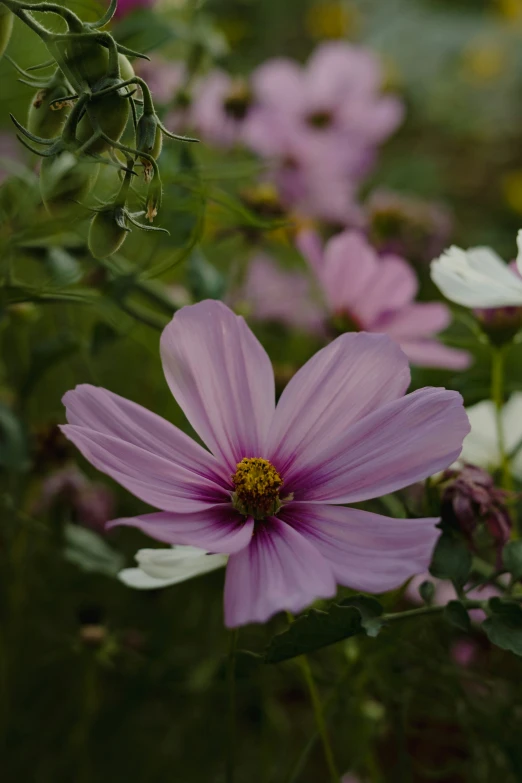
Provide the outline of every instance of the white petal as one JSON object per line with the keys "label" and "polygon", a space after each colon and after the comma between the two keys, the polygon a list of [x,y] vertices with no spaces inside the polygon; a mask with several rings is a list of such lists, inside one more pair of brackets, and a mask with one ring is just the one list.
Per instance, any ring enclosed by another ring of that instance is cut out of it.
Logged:
{"label": "white petal", "polygon": [[210,555],[203,550],[188,546],[180,546],[167,549],[142,549],[137,552],[136,557],[139,568],[125,569],[119,573],[119,579],[129,586],[141,589],[153,589],[172,585],[225,566],[228,559],[226,555]]}
{"label": "white petal", "polygon": [[493,403],[487,399],[466,409],[471,426],[471,430],[464,440],[463,447],[459,460],[486,468],[496,468],[500,463],[495,420],[495,409]]}
{"label": "white petal", "polygon": [[431,275],[434,282],[448,299],[464,306],[481,308],[522,305],[522,282],[499,257],[493,250],[483,247],[473,248],[466,251],[453,245],[431,264]]}
{"label": "white petal", "polygon": [[517,243],[518,253],[516,262],[520,275],[522,275],[522,229],[518,231],[517,238]]}

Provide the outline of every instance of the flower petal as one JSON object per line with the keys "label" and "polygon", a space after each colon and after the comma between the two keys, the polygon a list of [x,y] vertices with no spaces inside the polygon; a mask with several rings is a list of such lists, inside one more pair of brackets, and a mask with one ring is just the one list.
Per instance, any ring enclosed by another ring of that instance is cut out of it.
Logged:
{"label": "flower petal", "polygon": [[465,251],[457,247],[453,246],[431,264],[431,278],[448,299],[464,306],[481,308],[522,305],[522,282],[490,248],[479,247]]}
{"label": "flower petal", "polygon": [[[360,320],[362,324],[366,324],[373,330],[376,322],[381,314],[391,311],[402,311],[414,298],[418,288],[417,278],[410,266],[400,257],[390,255],[379,259],[377,272],[365,289],[359,300],[352,303],[352,311]],[[360,259],[356,259],[359,264]]]}
{"label": "flower petal", "polygon": [[165,375],[172,392],[194,429],[215,455],[224,462],[232,473],[241,458],[262,456],[266,437],[272,420],[275,404],[274,378],[270,361],[265,351],[241,317],[237,316],[221,302],[208,300],[180,310],[163,332],[161,339],[161,353]]}
{"label": "flower petal", "polygon": [[231,496],[224,489],[212,480],[196,473],[148,450],[115,437],[80,426],[72,425],[63,425],[61,429],[68,439],[72,441],[91,464],[111,477],[141,500],[163,510],[184,513],[194,512],[228,500]]}
{"label": "flower petal", "polygon": [[400,340],[401,349],[404,351],[411,363],[419,366],[434,367],[459,371],[467,369],[470,365],[473,359],[472,355],[467,351],[450,347],[443,344],[435,340]]}
{"label": "flower petal", "polygon": [[325,247],[323,263],[320,278],[331,310],[335,312],[349,312],[354,315],[358,313],[358,307],[377,278],[379,271],[379,264],[377,256],[374,250],[359,232],[351,230],[342,232],[329,241]]}
{"label": "flower petal", "polygon": [[230,504],[220,504],[198,513],[189,514],[160,512],[129,518],[121,518],[109,522],[105,527],[126,526],[135,527],[156,540],[166,543],[196,547],[212,553],[227,554],[239,551],[249,545],[253,534],[254,524],[252,519],[247,519],[238,514]]}
{"label": "flower petal", "polygon": [[471,428],[459,393],[437,388],[424,388],[384,405],[356,423],[329,448],[309,454],[309,464],[293,474],[292,481],[285,482],[285,490],[294,493],[295,499],[342,504],[362,501],[395,491],[427,477],[449,466],[460,455],[463,439]]}
{"label": "flower petal", "polygon": [[280,512],[280,517],[311,542],[331,565],[337,582],[357,590],[377,593],[396,588],[410,577],[426,570],[430,562],[435,543],[440,533],[436,526],[438,518],[416,519],[395,519],[356,509],[337,506],[302,503],[291,503]]}
{"label": "flower petal", "polygon": [[270,436],[269,452],[279,470],[285,474],[285,481],[292,478],[288,473],[295,461],[296,469],[303,462],[308,462],[320,451],[330,446],[333,441],[339,440],[353,423],[383,405],[402,396],[409,385],[410,375],[407,359],[397,345],[386,336],[363,333],[342,335],[312,357],[289,382],[278,403]]}
{"label": "flower petal", "polygon": [[431,336],[445,329],[451,323],[451,312],[445,304],[437,302],[414,302],[394,313],[388,320],[386,324],[386,333],[400,342],[404,339],[415,340],[419,338]]}
{"label": "flower petal", "polygon": [[229,628],[256,622],[263,623],[279,611],[299,612],[316,599],[334,596],[336,589],[335,582],[330,566],[314,546],[290,526],[276,518],[270,518],[257,528],[249,547],[230,557],[227,568],[225,588],[225,623]]}
{"label": "flower petal", "polygon": [[141,589],[152,589],[170,586],[225,566],[228,559],[226,555],[208,555],[205,550],[184,546],[165,549],[142,549],[137,552],[136,557],[138,568],[123,569],[118,575],[120,580],[129,586]]}
{"label": "flower petal", "polygon": [[185,433],[161,417],[145,408],[106,389],[83,383],[63,396],[68,423],[104,434],[109,435],[171,461],[201,476],[226,485],[230,483],[229,473],[211,454]]}

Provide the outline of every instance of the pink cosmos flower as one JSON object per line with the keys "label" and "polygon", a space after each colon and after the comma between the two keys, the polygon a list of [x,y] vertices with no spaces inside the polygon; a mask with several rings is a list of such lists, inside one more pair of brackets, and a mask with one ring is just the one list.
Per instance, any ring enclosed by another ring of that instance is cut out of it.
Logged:
{"label": "pink cosmos flower", "polygon": [[264,253],[258,253],[249,262],[247,276],[242,288],[234,297],[234,301],[246,309],[246,314],[255,320],[271,321],[313,333],[322,332],[324,319],[321,307],[313,301],[310,282],[306,275],[298,271],[281,269],[274,260]]}
{"label": "pink cosmos flower", "polygon": [[355,231],[345,231],[328,241],[323,249],[318,234],[308,230],[300,233],[297,241],[299,248],[310,263],[323,290],[328,308],[340,328],[344,327],[372,332],[386,333],[399,344],[413,364],[461,370],[469,366],[471,356],[466,352],[444,346],[435,339],[435,335],[449,325],[451,318],[450,310],[442,303],[423,303],[414,301],[418,287],[417,278],[408,263],[396,255],[378,255],[362,234]]}
{"label": "pink cosmos flower", "polygon": [[179,310],[161,336],[161,356],[168,385],[188,420],[208,450],[159,416],[105,389],[83,384],[64,395],[68,422],[62,430],[92,464],[159,511],[110,524],[135,526],[162,542],[200,547],[212,553],[229,554],[225,588],[225,620],[228,627],[266,620],[280,610],[300,611],[315,599],[334,596],[337,582],[374,593],[388,590],[426,568],[438,533],[435,518],[399,520],[344,506],[395,491],[449,466],[457,457],[469,426],[459,393],[430,387],[404,396],[410,380],[407,358],[386,335],[344,334],[315,355],[289,382],[276,407],[273,371],[267,354],[244,322],[222,303],[209,300]]}
{"label": "pink cosmos flower", "polygon": [[194,90],[190,114],[190,122],[196,133],[204,140],[213,145],[225,148],[233,146],[241,140],[244,122],[251,106],[251,94],[247,83],[242,79],[231,76],[222,70],[216,69],[197,82]]}
{"label": "pink cosmos flower", "polygon": [[[432,577],[430,573],[428,572],[415,576],[410,582],[406,590],[406,595],[413,603],[420,604],[422,600],[418,592],[421,585],[424,581],[429,580],[434,584],[435,590],[433,603],[436,605],[444,606],[451,601],[457,599],[458,597],[452,584],[449,580],[443,580]],[[471,600],[484,601],[500,595],[500,591],[493,585],[486,585],[472,589],[466,596]],[[472,609],[469,613],[472,620],[477,623],[482,622],[486,617],[485,612],[481,609]]]}
{"label": "pink cosmos flower", "polygon": [[155,0],[118,0],[117,9],[115,15],[116,18],[121,18],[127,15],[136,9],[143,8],[151,7],[155,4]]}

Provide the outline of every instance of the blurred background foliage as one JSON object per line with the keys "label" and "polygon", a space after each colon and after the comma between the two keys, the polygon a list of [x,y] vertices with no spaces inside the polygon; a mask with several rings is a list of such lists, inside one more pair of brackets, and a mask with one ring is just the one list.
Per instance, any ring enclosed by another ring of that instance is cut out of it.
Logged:
{"label": "blurred background foliage", "polygon": [[[116,573],[148,539],[129,528],[85,540],[70,528],[86,521],[70,487],[42,506],[42,485],[49,476],[70,466],[112,491],[113,516],[133,516],[143,508],[133,497],[93,471],[57,434],[54,425],[63,421],[62,394],[82,381],[104,386],[189,429],[163,380],[158,351],[159,331],[185,297],[224,296],[237,282],[253,248],[268,249],[291,268],[302,263],[280,223],[249,210],[239,194],[252,183],[259,164],[245,152],[228,153],[166,141],[161,161],[166,198],[158,222],[171,236],[134,233],[119,255],[97,262],[86,251],[86,221],[55,221],[41,209],[33,161],[15,141],[9,113],[23,120],[33,91],[20,83],[9,60],[0,60],[1,169],[10,178],[0,191],[2,272],[15,281],[2,292],[0,331],[0,461],[2,465],[0,553],[0,695],[1,780],[7,783],[166,783],[221,783],[223,775],[226,634],[222,626],[222,572],[163,591],[144,593],[130,591],[115,579]],[[271,56],[289,55],[303,62],[320,40],[341,39],[365,44],[383,58],[387,86],[402,95],[407,108],[404,124],[383,148],[360,193],[363,200],[378,186],[439,203],[452,215],[452,239],[463,246],[490,244],[507,260],[515,255],[514,241],[522,213],[522,1],[518,0],[271,0],[159,0],[154,9],[142,9],[112,25],[117,38],[128,46],[169,59],[197,59],[203,70],[214,63],[243,76]],[[492,647],[473,630],[473,664],[462,666],[455,654],[462,635],[438,618],[383,632],[377,639],[357,638],[312,656],[312,666],[326,698],[329,723],[342,768],[375,783],[485,783],[522,781],[521,660]],[[239,743],[237,780],[252,783],[321,783],[325,778],[320,749],[312,746],[301,771],[296,763],[315,729],[295,662],[265,667],[245,651],[238,656]],[[273,325],[256,325],[256,331],[269,352],[282,381],[319,347],[314,340]],[[475,366],[461,377],[449,371],[414,370],[414,387],[432,383],[461,389],[468,404],[489,396],[489,372],[485,349],[478,345]],[[8,53],[24,68],[46,58],[38,39],[16,22]],[[285,622],[277,617],[266,626],[241,631],[240,649],[260,652]],[[522,384],[522,348],[516,345],[509,354],[508,391]],[[90,0],[71,0],[66,4],[85,19],[96,19],[102,8]],[[456,321],[451,334],[456,344],[471,339],[468,327]],[[424,299],[435,296],[424,265],[418,265]],[[386,606],[408,606],[401,592],[383,598]],[[100,192],[111,188],[109,169],[99,183]],[[375,510],[390,514],[390,508],[375,500]]]}

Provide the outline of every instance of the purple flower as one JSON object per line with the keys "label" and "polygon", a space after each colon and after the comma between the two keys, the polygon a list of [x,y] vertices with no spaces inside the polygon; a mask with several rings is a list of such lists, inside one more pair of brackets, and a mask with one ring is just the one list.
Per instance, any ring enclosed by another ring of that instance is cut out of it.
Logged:
{"label": "purple flower", "polygon": [[110,523],[137,527],[162,542],[200,547],[211,553],[228,554],[225,591],[225,621],[229,627],[264,621],[283,608],[297,613],[315,599],[334,596],[337,582],[369,592],[387,591],[427,567],[437,535],[436,518],[399,520],[344,506],[395,491],[447,467],[457,458],[469,426],[459,393],[430,387],[404,396],[410,380],[407,358],[385,335],[344,334],[314,356],[290,381],[275,408],[273,371],[267,354],[244,322],[222,303],[208,300],[179,310],[161,336],[161,353],[164,371],[171,391],[208,451],[180,430],[153,413],[102,388],[82,385],[64,395],[68,422],[62,429],[88,460],[142,500],[162,511]]}
{"label": "purple flower", "polygon": [[345,231],[328,241],[323,251],[318,235],[308,230],[298,237],[298,245],[314,270],[321,285],[335,326],[342,331],[351,329],[385,333],[394,338],[413,364],[454,369],[465,369],[470,363],[469,353],[441,345],[434,336],[449,325],[451,318],[450,310],[442,303],[420,303],[414,301],[418,287],[417,279],[412,269],[402,258],[392,255],[379,256],[363,235],[355,231]]}
{"label": "purple flower", "polygon": [[322,332],[324,319],[321,307],[313,301],[310,282],[306,275],[298,271],[281,269],[271,257],[259,252],[250,260],[246,279],[242,288],[234,297],[234,301],[242,307],[246,307],[246,314],[255,320],[271,321],[313,333]]}
{"label": "purple flower", "polygon": [[146,8],[151,7],[155,4],[155,0],[118,0],[117,8],[115,15],[116,18],[121,18],[127,15],[133,11],[140,8]]}
{"label": "purple flower", "polygon": [[33,508],[33,514],[45,513],[59,501],[66,502],[74,513],[76,522],[101,533],[114,512],[114,496],[112,491],[106,486],[100,483],[90,481],[87,476],[74,465],[69,465],[47,476],[42,484],[40,494],[35,501]]}
{"label": "purple flower", "polygon": [[252,96],[247,82],[240,78],[234,78],[223,71],[215,69],[195,85],[190,115],[190,122],[196,133],[204,140],[216,146],[225,148],[233,146],[241,140],[244,123],[251,106]]}
{"label": "purple flower", "polygon": [[[422,600],[419,593],[419,589],[422,583],[427,580],[432,582],[435,589],[433,601],[434,605],[444,606],[453,600],[459,599],[454,587],[449,580],[441,580],[433,577],[428,572],[415,576],[409,583],[405,593],[409,600],[416,604],[420,604]],[[482,586],[476,587],[466,592],[466,597],[471,600],[484,601],[500,595],[500,590],[493,585],[487,584]],[[468,612],[473,622],[480,623],[486,618],[485,612],[481,609],[473,609]]]}

